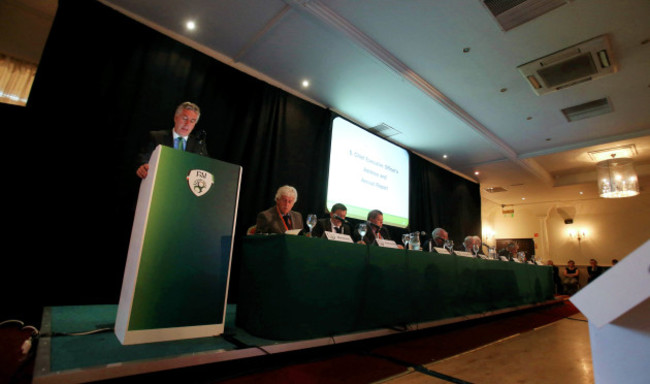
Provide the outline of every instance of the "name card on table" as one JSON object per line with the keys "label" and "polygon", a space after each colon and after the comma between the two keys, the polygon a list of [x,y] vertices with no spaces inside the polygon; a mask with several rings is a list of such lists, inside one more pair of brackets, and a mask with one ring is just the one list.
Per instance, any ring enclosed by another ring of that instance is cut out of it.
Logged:
{"label": "name card on table", "polygon": [[474,257],[472,253],[471,252],[463,251],[454,251],[455,254],[459,256],[470,257]]}
{"label": "name card on table", "polygon": [[440,247],[434,247],[434,249],[437,253],[442,254],[450,254],[448,250],[444,248]]}
{"label": "name card on table", "polygon": [[301,229],[291,229],[293,230],[288,230],[283,233],[286,235],[298,235],[303,230]]}
{"label": "name card on table", "polygon": [[499,258],[503,261],[509,261],[507,257],[505,256],[499,256]]}
{"label": "name card on table", "polygon": [[376,239],[377,244],[381,247],[392,248],[393,248],[397,249],[398,247],[395,241],[391,240],[381,239]]}
{"label": "name card on table", "polygon": [[350,235],[339,233],[328,231],[324,231],[325,235],[328,240],[338,241],[342,242],[353,243],[353,241]]}

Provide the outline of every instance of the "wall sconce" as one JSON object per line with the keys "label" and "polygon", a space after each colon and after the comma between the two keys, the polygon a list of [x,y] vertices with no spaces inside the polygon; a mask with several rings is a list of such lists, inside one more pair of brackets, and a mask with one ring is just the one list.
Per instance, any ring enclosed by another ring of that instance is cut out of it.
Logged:
{"label": "wall sconce", "polygon": [[575,230],[570,230],[568,234],[571,239],[577,239],[579,243],[584,239],[587,237],[587,233],[586,229],[581,229],[577,231]]}
{"label": "wall sconce", "polygon": [[495,232],[489,227],[487,227],[483,229],[483,242],[484,244],[488,244],[491,240],[494,240],[495,236]]}

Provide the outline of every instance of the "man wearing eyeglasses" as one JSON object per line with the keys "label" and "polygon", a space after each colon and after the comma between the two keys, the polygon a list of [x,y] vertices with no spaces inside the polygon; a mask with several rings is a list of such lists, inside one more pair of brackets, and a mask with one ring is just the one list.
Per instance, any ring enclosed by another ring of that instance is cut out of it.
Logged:
{"label": "man wearing eyeglasses", "polygon": [[143,180],[147,175],[149,168],[148,162],[152,152],[159,145],[163,145],[187,152],[194,153],[204,156],[209,156],[203,131],[200,135],[191,135],[200,116],[200,109],[196,104],[189,102],[184,102],[177,107],[174,117],[174,125],[173,129],[169,130],[154,131],[150,132],[150,139],[148,145],[139,157],[140,165],[135,174]]}

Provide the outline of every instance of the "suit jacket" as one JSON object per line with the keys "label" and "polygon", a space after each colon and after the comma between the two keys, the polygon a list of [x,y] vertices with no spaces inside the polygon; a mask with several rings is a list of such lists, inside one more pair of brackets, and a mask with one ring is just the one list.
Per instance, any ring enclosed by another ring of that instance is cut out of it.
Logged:
{"label": "suit jacket", "polygon": [[[281,234],[286,232],[283,221],[279,215],[275,205],[270,208],[257,214],[256,227],[255,233],[276,233]],[[302,216],[299,212],[291,211],[289,213],[292,223],[292,229],[304,229],[304,224]]]}
{"label": "suit jacket", "polygon": [[[167,130],[153,131],[149,132],[149,142],[139,156],[139,162],[138,166],[142,164],[148,163],[154,149],[159,145],[163,145],[174,148],[172,129]],[[190,134],[188,137],[185,151],[188,152],[198,154],[202,156],[209,156],[205,140],[200,140],[195,134]]]}
{"label": "suit jacket", "polygon": [[[317,223],[312,230],[312,237],[323,237],[325,231],[333,231],[331,222],[331,218],[325,218],[323,219],[319,219]],[[343,234],[352,235],[352,231],[349,224],[343,223],[341,226]]]}
{"label": "suit jacket", "polygon": [[[376,243],[376,236],[372,230],[372,226],[368,221],[367,226],[368,228],[367,232],[363,238],[364,243],[368,245],[372,245]],[[385,226],[380,229],[381,238],[385,240],[392,240],[388,230]],[[355,232],[354,241],[358,241],[362,238],[356,229]]]}

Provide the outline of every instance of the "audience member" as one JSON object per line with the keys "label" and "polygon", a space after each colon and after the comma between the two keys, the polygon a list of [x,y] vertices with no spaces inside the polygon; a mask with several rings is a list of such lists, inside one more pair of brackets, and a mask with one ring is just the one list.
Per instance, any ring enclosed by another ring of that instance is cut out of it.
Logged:
{"label": "audience member", "polygon": [[333,205],[330,211],[330,218],[319,219],[317,223],[312,230],[312,237],[323,237],[325,231],[352,235],[351,229],[346,219],[347,210],[346,206],[340,203],[338,203]]}
{"label": "audience member", "polygon": [[303,219],[301,213],[292,210],[293,207],[297,200],[298,196],[297,190],[291,186],[285,185],[278,189],[275,197],[276,205],[264,211],[260,212],[257,216],[255,233],[276,233],[280,234],[284,233],[288,230],[297,229],[304,229]]}
{"label": "audience member", "polygon": [[563,278],[564,292],[569,295],[573,294],[578,291],[579,285],[579,269],[575,266],[575,262],[573,260],[569,260],[567,266],[563,272]]}
{"label": "audience member", "polygon": [[141,152],[138,157],[139,168],[136,171],[136,175],[142,179],[146,178],[149,168],[148,162],[152,152],[158,145],[162,145],[205,156],[209,156],[207,150],[206,142],[203,137],[192,135],[195,126],[200,116],[200,110],[198,106],[190,102],[185,102],[177,106],[174,117],[174,127],[170,130],[151,131],[148,145]]}
{"label": "audience member", "polygon": [[597,261],[595,259],[591,259],[590,261],[590,265],[587,270],[588,274],[588,283],[589,283],[594,280],[604,272],[602,271],[604,271],[602,267],[597,265]]}

